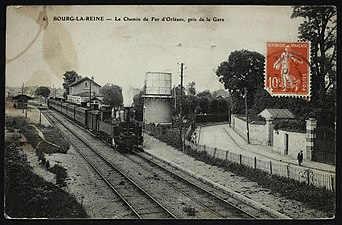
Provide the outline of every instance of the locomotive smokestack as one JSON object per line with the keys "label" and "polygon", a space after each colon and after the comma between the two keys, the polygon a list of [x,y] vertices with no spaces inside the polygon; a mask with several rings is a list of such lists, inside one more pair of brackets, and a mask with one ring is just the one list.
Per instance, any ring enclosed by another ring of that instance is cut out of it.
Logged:
{"label": "locomotive smokestack", "polygon": [[123,121],[125,120],[125,111],[121,109],[119,113],[120,115],[120,120]]}
{"label": "locomotive smokestack", "polygon": [[124,120],[126,121],[130,121],[131,113],[130,115],[131,111],[131,108],[129,107],[124,107],[124,113],[125,111],[124,116]]}
{"label": "locomotive smokestack", "polygon": [[114,118],[115,118],[115,110],[114,106],[111,110],[111,117]]}

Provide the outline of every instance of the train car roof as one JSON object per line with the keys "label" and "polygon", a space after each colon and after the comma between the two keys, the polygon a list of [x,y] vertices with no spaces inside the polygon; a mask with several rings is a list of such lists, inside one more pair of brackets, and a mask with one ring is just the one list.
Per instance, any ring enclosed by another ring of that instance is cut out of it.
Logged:
{"label": "train car roof", "polygon": [[79,106],[72,103],[68,103],[69,106],[78,107],[79,107]]}
{"label": "train car roof", "polygon": [[101,111],[99,110],[92,109],[88,111],[90,112],[88,113],[97,114],[101,113]]}
{"label": "train car roof", "polygon": [[77,110],[88,111],[92,109],[88,108],[79,106],[74,108]]}

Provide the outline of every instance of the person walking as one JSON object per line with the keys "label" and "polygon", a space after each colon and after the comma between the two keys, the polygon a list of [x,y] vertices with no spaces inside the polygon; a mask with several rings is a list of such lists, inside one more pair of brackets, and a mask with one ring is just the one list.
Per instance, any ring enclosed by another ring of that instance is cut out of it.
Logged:
{"label": "person walking", "polygon": [[301,165],[303,160],[303,152],[301,149],[297,156],[298,164]]}

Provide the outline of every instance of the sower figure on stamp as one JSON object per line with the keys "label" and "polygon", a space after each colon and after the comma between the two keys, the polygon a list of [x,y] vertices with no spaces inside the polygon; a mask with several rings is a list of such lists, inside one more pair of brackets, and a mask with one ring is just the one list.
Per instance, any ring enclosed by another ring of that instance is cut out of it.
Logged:
{"label": "sower figure on stamp", "polygon": [[303,161],[303,152],[301,149],[297,156],[298,164],[301,165]]}
{"label": "sower figure on stamp", "polygon": [[[288,90],[287,89],[287,82],[291,83],[290,84],[290,87],[293,88],[298,89],[298,80],[292,75],[291,74],[291,64],[290,66],[291,61],[290,60],[294,61],[296,64],[296,65],[304,63],[300,60],[295,58],[294,55],[295,54],[290,53],[289,50],[290,46],[286,44],[285,49],[285,50],[274,64],[273,67],[274,68],[281,71],[281,75],[283,83],[284,91]],[[280,66],[281,64],[281,68],[280,70]]]}

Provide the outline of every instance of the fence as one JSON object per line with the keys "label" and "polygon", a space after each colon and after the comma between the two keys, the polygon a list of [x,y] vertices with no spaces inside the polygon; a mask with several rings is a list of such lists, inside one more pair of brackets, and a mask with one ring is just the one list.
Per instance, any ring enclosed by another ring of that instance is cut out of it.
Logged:
{"label": "fence", "polygon": [[189,141],[185,140],[185,145],[190,146],[194,150],[198,152],[206,152],[210,156],[214,158],[225,160],[230,162],[234,162],[239,164],[247,166],[251,168],[258,169],[266,172],[270,174],[274,174],[301,182],[318,187],[322,187],[332,191],[335,191],[336,174],[332,173],[326,172],[310,169],[303,168],[295,165],[269,161],[260,160],[255,157],[251,157],[239,154],[216,148],[208,147],[209,146],[195,144]]}

